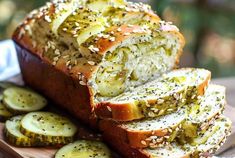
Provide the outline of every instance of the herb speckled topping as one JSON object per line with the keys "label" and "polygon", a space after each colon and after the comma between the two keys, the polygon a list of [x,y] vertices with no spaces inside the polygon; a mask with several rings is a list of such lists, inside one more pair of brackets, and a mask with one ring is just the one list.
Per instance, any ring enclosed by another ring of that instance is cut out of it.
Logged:
{"label": "herb speckled topping", "polygon": [[122,124],[123,128],[127,128],[128,130],[132,130],[137,131],[135,130],[146,131],[153,131],[157,129],[160,130],[164,130],[164,129],[168,130],[168,128],[173,128],[171,127],[177,126],[183,121],[185,120],[187,115],[186,110],[182,108],[183,109],[181,109],[175,113],[170,114],[153,119],[146,119],[138,121],[132,121],[128,123],[124,123]]}
{"label": "herb speckled topping", "polygon": [[[128,90],[132,87],[141,85],[174,68],[178,64],[178,60],[184,45],[184,38],[172,24],[164,22],[152,11],[150,6],[140,3],[133,3],[122,0],[64,0],[50,2],[39,9],[32,12],[17,31],[18,36],[17,40],[21,40],[24,46],[27,42],[27,48],[42,59],[56,68],[75,78],[80,80],[81,86],[88,86],[94,95],[94,99],[96,103],[106,98],[116,96]],[[121,59],[117,56],[124,56]]]}

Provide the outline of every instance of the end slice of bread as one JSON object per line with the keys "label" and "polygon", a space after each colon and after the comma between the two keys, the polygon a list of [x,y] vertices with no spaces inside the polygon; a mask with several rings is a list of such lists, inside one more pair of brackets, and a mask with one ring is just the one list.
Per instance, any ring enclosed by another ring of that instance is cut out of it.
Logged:
{"label": "end slice of bread", "polygon": [[172,144],[172,146],[154,149],[144,149],[143,152],[145,152],[149,154],[151,158],[166,158],[173,157],[177,158],[190,157],[200,157],[198,156],[204,157],[208,157],[216,151],[224,142],[226,138],[229,134],[231,129],[231,121],[227,118],[225,116],[221,116],[221,117],[217,119],[213,125],[203,134],[194,139],[194,141],[198,141],[199,144],[193,146],[189,144],[185,144],[184,146],[180,146],[176,144]]}
{"label": "end slice of bread", "polygon": [[213,154],[225,141],[227,136],[230,134],[231,130],[231,121],[227,118],[223,116],[220,116],[215,122],[208,130],[205,134],[201,135],[194,139],[204,140],[202,144],[195,146],[189,145],[191,144],[180,145],[176,143],[173,143],[160,147],[154,149],[152,148],[139,149],[130,147],[128,144],[118,139],[116,139],[109,133],[105,133],[103,134],[105,141],[110,144],[113,148],[120,152],[126,158],[167,158],[171,157],[178,158],[190,158],[207,157]]}
{"label": "end slice of bread", "polygon": [[158,79],[133,89],[129,92],[124,93],[107,101],[101,102],[96,106],[95,111],[98,116],[102,118],[108,118],[119,121],[129,121],[144,118],[151,118],[163,115],[174,112],[180,107],[188,103],[196,100],[198,96],[202,96],[210,80],[211,74],[208,70],[202,69],[186,68],[174,70],[164,75]]}
{"label": "end slice of bread", "polygon": [[205,93],[205,95],[198,100],[199,103],[195,102],[190,105],[188,105],[188,116],[187,118],[182,125],[182,130],[180,135],[179,133],[179,140],[181,144],[187,143],[191,139],[197,137],[198,134],[202,134],[206,132],[210,125],[212,125],[217,118],[223,113],[225,105],[226,105],[225,92],[225,87],[211,84],[212,85],[209,85]]}

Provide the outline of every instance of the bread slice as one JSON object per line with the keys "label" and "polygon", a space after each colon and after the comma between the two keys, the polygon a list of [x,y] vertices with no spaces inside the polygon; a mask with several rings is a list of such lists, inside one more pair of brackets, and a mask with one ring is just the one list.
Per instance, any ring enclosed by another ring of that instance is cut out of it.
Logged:
{"label": "bread slice", "polygon": [[200,104],[192,104],[189,108],[189,112],[188,116],[186,120],[182,125],[182,129],[181,133],[184,133],[179,135],[179,139],[181,143],[186,143],[191,140],[189,139],[195,137],[199,134],[205,133],[209,126],[213,124],[215,120],[218,117],[223,113],[226,104],[225,93],[225,87],[219,85],[215,85],[211,84],[206,91],[205,96],[204,96],[199,99]]}
{"label": "bread slice", "polygon": [[137,148],[142,148],[149,147],[156,148],[157,146],[165,144],[174,140],[180,129],[180,128],[187,117],[186,113],[187,115],[186,109],[183,108],[172,114],[165,115],[155,119],[146,119],[138,121],[133,121],[126,123],[119,123],[109,120],[101,120],[99,124],[99,127],[102,132],[107,133],[112,133],[115,138],[126,143],[132,147]]}
{"label": "bread slice", "polygon": [[231,131],[231,121],[227,118],[223,116],[222,116],[217,120],[216,120],[214,124],[205,133],[205,134],[199,136],[193,140],[198,142],[199,143],[195,146],[194,146],[187,144],[181,147],[181,149],[172,147],[168,149],[166,148],[152,149],[148,149],[144,151],[147,151],[151,156],[152,157],[183,157],[187,155],[192,157],[205,156],[207,157],[214,153],[224,142],[226,137],[228,136]]}
{"label": "bread slice", "polygon": [[204,135],[201,135],[194,139],[202,140],[203,143],[199,145],[195,146],[189,145],[191,144],[180,145],[176,143],[172,143],[165,146],[153,149],[152,148],[138,149],[130,147],[127,143],[121,141],[121,140],[117,139],[110,133],[105,133],[103,134],[105,141],[110,144],[113,148],[120,152],[125,158],[172,158],[188,158],[207,157],[214,153],[225,141],[227,136],[230,134],[231,130],[231,121],[227,118],[223,116],[222,116],[218,119],[217,119],[213,125],[208,130]]}
{"label": "bread slice", "polygon": [[120,123],[110,120],[101,120],[99,124],[100,130],[104,132],[113,133],[116,138],[126,143],[134,148],[144,148],[148,147],[155,148],[174,141],[176,137],[178,141],[182,144],[186,143],[199,135],[204,133],[214,121],[217,117],[216,116],[220,115],[223,111],[225,104],[225,89],[223,86],[215,85],[209,85],[204,96],[202,96],[199,100],[184,107],[183,107],[174,113],[150,119],[145,119],[138,121],[133,121],[125,123]]}
{"label": "bread slice", "polygon": [[158,79],[133,89],[131,92],[127,92],[122,94],[107,101],[99,103],[95,109],[97,116],[104,118],[108,118],[119,121],[129,121],[144,118],[155,117],[174,112],[180,107],[184,105],[189,101],[194,101],[198,96],[202,96],[210,80],[211,74],[210,72],[204,69],[183,68],[181,69],[174,70],[164,75]]}

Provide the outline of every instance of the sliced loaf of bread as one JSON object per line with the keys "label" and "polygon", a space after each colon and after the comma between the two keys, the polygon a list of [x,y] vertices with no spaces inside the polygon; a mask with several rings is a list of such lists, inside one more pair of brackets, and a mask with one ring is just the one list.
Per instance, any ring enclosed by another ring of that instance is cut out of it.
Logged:
{"label": "sliced loaf of bread", "polygon": [[174,112],[180,107],[187,104],[188,102],[192,102],[196,100],[198,96],[202,96],[210,80],[211,74],[208,70],[203,69],[185,68],[174,70],[153,81],[133,89],[129,92],[124,93],[107,101],[101,102],[96,106],[95,111],[98,116],[102,118],[109,118],[118,121],[129,121],[144,118],[155,117],[163,115]]}
{"label": "sliced loaf of bread", "polygon": [[199,135],[204,133],[214,121],[217,117],[216,116],[220,115],[223,111],[225,104],[225,89],[223,86],[215,85],[209,85],[204,96],[201,97],[194,103],[189,104],[179,109],[177,112],[155,118],[149,119],[145,119],[137,121],[133,121],[125,123],[121,123],[111,120],[104,120],[100,121],[100,130],[105,132],[112,133],[116,137],[126,143],[135,148],[143,148],[148,147],[155,148],[163,145],[173,141],[177,136],[177,140],[184,145],[187,141],[191,140]]}

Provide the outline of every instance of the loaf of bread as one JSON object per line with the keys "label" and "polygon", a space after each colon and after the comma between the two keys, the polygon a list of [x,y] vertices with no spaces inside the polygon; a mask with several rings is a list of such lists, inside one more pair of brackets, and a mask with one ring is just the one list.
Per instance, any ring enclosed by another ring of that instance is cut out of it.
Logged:
{"label": "loaf of bread", "polygon": [[123,0],[55,0],[38,9],[32,11],[14,33],[12,38],[15,42],[20,66],[23,78],[26,84],[43,94],[58,105],[71,112],[75,117],[101,132],[105,140],[126,158],[158,158],[173,157],[177,158],[207,156],[215,151],[227,137],[231,128],[231,122],[221,114],[225,105],[225,87],[209,84],[211,77],[211,72],[207,70],[198,68],[186,68],[176,69],[185,43],[184,38],[177,27],[171,23],[163,21],[152,11],[150,6],[140,3],[134,3]]}
{"label": "loaf of bread", "polygon": [[24,80],[27,84],[43,93],[57,103],[70,111],[82,120],[87,122],[87,117],[91,115],[97,103],[116,96],[137,86],[145,83],[154,79],[163,73],[171,70],[177,67],[184,43],[184,39],[177,27],[169,23],[162,21],[151,9],[148,5],[128,2],[121,0],[59,0],[50,3],[39,9],[32,12],[16,30],[12,38],[16,42],[17,46],[19,61]]}

